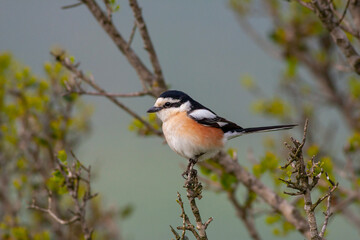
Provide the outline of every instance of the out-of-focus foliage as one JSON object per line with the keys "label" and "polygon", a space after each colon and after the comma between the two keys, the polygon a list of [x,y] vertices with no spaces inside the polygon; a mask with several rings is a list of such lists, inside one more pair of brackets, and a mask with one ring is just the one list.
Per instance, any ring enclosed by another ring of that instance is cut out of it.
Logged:
{"label": "out-of-focus foliage", "polygon": [[[64,82],[68,80],[69,75],[59,63],[44,63],[45,78],[41,78],[33,74],[29,67],[23,66],[14,60],[10,53],[0,53],[0,60],[0,210],[0,239],[82,239],[81,229],[79,224],[68,226],[62,226],[45,213],[26,209],[33,196],[41,206],[47,207],[47,188],[51,191],[54,198],[53,211],[58,213],[60,217],[66,218],[72,215],[66,210],[71,207],[63,179],[55,168],[55,154],[62,149],[75,149],[81,139],[89,130],[89,117],[91,113],[91,108],[80,101],[76,95],[63,97]],[[103,210],[100,202],[97,200],[92,202],[88,214],[93,217],[92,224],[95,228],[96,239],[112,239],[111,231],[101,221],[112,221],[114,214]],[[65,162],[66,157],[65,151],[60,151],[58,157]]]}
{"label": "out-of-focus foliage", "polygon": [[[137,119],[135,119],[130,123],[129,128],[130,129],[128,130],[133,131],[142,136],[149,136],[153,135],[153,132],[145,126],[142,122]],[[150,113],[146,117],[142,118],[149,123],[155,130],[159,130],[160,129],[160,125],[159,121],[154,113]]]}
{"label": "out-of-focus foliage", "polygon": [[[250,72],[240,78],[241,85],[251,93],[255,99],[251,106],[254,112],[268,118],[272,118],[287,124],[296,122],[301,133],[304,121],[308,117],[310,124],[306,144],[303,149],[304,158],[308,171],[312,169],[314,175],[325,171],[332,181],[341,178],[351,184],[340,185],[339,189],[333,195],[333,204],[338,213],[349,219],[353,217],[340,210],[351,205],[355,208],[359,208],[359,199],[351,196],[360,190],[360,166],[359,162],[360,146],[360,77],[349,65],[347,60],[323,23],[317,14],[295,1],[266,0],[262,1],[250,0],[230,0],[229,5],[238,18],[240,25],[250,38],[276,60],[283,63],[283,68],[278,79],[268,80],[273,82],[278,81],[278,91],[274,94],[258,85]],[[285,148],[276,140],[267,138],[264,142],[266,153],[260,158],[249,157],[252,167],[252,171],[255,176],[264,180],[281,196],[291,201],[303,214],[304,200],[300,197],[295,198],[284,194],[285,186],[279,179],[293,179],[293,168],[290,164],[285,170],[278,167],[285,163],[288,156],[288,151],[278,151]],[[346,25],[345,21],[350,22],[355,29],[360,29],[356,24],[359,20],[360,14],[355,14],[359,9],[358,5],[350,5],[356,2],[352,0],[345,13],[347,1],[333,1],[335,8],[331,11],[337,11],[338,24]],[[273,233],[278,236],[285,236],[296,229],[291,224],[285,221],[284,217],[276,212],[270,211],[265,216],[265,222],[273,228]],[[209,180],[219,183],[224,192],[236,191],[238,184],[236,180],[232,184],[230,189],[219,181],[223,171],[220,166],[216,166],[211,161],[203,165],[201,171]],[[251,26],[252,18],[260,17],[267,18],[271,25],[264,32]],[[325,194],[329,189],[329,182],[323,173],[313,194],[316,196]],[[342,28],[358,53],[360,45],[359,37],[347,31]],[[310,6],[317,1],[301,1]],[[348,129],[347,133],[340,133],[336,129]],[[354,224],[355,229],[360,227],[355,221],[349,220]],[[346,134],[348,135],[347,141],[341,142]],[[347,14],[340,23],[340,19],[343,13]],[[332,109],[332,114],[323,112]],[[341,205],[342,201],[348,201],[346,205]],[[255,210],[257,205],[252,204]]]}

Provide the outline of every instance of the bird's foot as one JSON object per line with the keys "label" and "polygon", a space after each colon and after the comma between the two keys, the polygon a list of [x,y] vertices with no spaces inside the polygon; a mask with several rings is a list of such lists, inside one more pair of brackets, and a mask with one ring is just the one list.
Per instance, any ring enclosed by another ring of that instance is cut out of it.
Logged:
{"label": "bird's foot", "polygon": [[189,172],[191,175],[196,174],[197,174],[197,171],[194,169],[193,168],[197,161],[193,159],[189,159],[189,161],[186,171],[185,170],[182,174],[182,176],[184,179],[188,179],[189,175]]}

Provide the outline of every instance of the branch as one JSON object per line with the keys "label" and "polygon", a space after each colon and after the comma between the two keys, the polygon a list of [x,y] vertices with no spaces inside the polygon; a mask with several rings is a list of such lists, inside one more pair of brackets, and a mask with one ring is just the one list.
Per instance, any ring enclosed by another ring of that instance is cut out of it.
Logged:
{"label": "branch", "polygon": [[292,224],[297,230],[307,238],[311,237],[310,236],[309,227],[306,221],[302,216],[300,212],[292,204],[288,202],[277,194],[272,190],[265,185],[258,179],[253,175],[243,168],[236,160],[232,159],[229,155],[222,151],[221,151],[214,160],[224,167],[225,172],[229,174],[233,174],[239,182],[243,183],[245,187],[254,192],[276,211],[282,214],[286,220]]}
{"label": "branch", "polygon": [[313,7],[310,3],[306,2],[302,1],[304,0],[296,0],[299,4],[308,9],[312,11],[314,11],[314,9]]}
{"label": "branch", "polygon": [[338,185],[337,183],[336,185],[331,188],[329,188],[329,190],[327,194],[320,198],[312,205],[311,210],[312,211],[314,211],[317,206],[325,199],[329,197],[332,193],[333,192],[337,189]]}
{"label": "branch", "polygon": [[63,6],[62,9],[68,9],[77,7],[83,4],[82,2],[79,2],[74,4]]}
{"label": "branch", "polygon": [[[90,181],[91,175],[91,167],[86,168],[85,166],[81,164],[72,151],[71,153],[74,160],[70,166],[70,162],[63,163],[56,157],[57,168],[61,175],[64,180],[64,184],[73,202],[73,209],[69,210],[74,216],[68,220],[64,220],[60,218],[53,212],[52,207],[52,193],[48,190],[48,204],[47,208],[43,208],[37,205],[34,198],[28,208],[44,212],[48,214],[57,222],[63,225],[67,225],[75,222],[79,222],[81,226],[81,229],[84,235],[84,240],[91,240],[92,238],[93,229],[89,226],[86,217],[86,208],[88,201],[97,196],[97,194],[92,194]],[[85,191],[82,198],[79,197],[80,193],[80,186],[81,182],[85,184]],[[81,173],[85,170],[85,176]]]}
{"label": "branch", "polygon": [[52,195],[50,191],[48,193],[48,204],[47,208],[43,208],[37,205],[35,199],[32,199],[32,201],[30,205],[27,207],[30,209],[32,209],[46,213],[50,215],[50,217],[60,224],[64,225],[68,225],[73,223],[77,221],[79,221],[79,216],[74,216],[70,219],[68,220],[64,220],[57,216],[52,210]]}
{"label": "branch", "polygon": [[[75,204],[75,210],[74,214],[79,217],[79,221],[81,226],[82,231],[86,240],[91,240],[92,238],[93,229],[88,225],[86,218],[86,208],[88,201],[97,196],[97,193],[93,194],[91,192],[91,186],[90,182],[91,174],[91,165],[87,168],[83,165],[80,162],[76,157],[72,151],[71,153],[73,156],[75,161],[73,162],[71,166],[65,165],[57,158],[57,163],[59,166],[59,170],[65,180],[65,184],[69,193],[73,200]],[[82,199],[79,198],[80,184],[81,181],[85,183],[86,189]],[[82,169],[86,172],[87,178],[82,177]],[[78,164],[81,167],[77,167]]]}
{"label": "branch", "polygon": [[103,0],[104,3],[106,8],[107,14],[108,21],[109,20],[111,20],[112,16],[112,8],[111,8],[109,0]]}
{"label": "branch", "polygon": [[[323,171],[321,168],[319,171],[319,163],[314,163],[314,157],[311,158],[312,166],[307,168],[304,161],[302,149],[306,141],[306,137],[308,126],[308,120],[306,120],[304,128],[304,133],[303,138],[301,143],[295,139],[291,139],[294,146],[286,145],[290,150],[290,157],[287,166],[289,166],[289,163],[295,163],[291,165],[293,169],[291,177],[295,179],[294,181],[290,180],[289,181],[281,180],[288,184],[286,185],[290,188],[298,190],[298,192],[294,193],[286,193],[292,195],[303,195],[304,201],[305,202],[304,207],[310,229],[310,238],[313,240],[320,240],[324,237],[319,234],[316,220],[315,211],[316,207],[325,199],[329,197],[333,191],[337,188],[338,184],[335,184],[331,181],[326,173],[327,178],[333,187],[329,189],[328,193],[324,196],[319,198],[313,205],[312,200],[311,192],[316,185],[317,185],[321,175],[322,175]],[[326,224],[324,224],[325,231],[327,224],[328,219],[326,219]],[[326,217],[329,218],[330,216]]]}
{"label": "branch", "polygon": [[[192,233],[197,240],[208,240],[206,230],[209,224],[212,222],[213,218],[211,216],[204,224],[203,222],[198,208],[195,200],[196,198],[201,199],[202,186],[198,179],[197,174],[197,170],[193,169],[196,162],[190,160],[187,171],[187,176],[184,187],[186,188],[187,192],[187,197],[189,201],[192,212],[195,218],[196,224],[196,228],[190,221],[186,213],[185,214],[184,206],[183,202],[179,193],[177,195],[178,198],[177,201],[181,208],[182,212],[181,216],[183,220],[183,225],[176,228],[183,231],[181,237],[177,234],[173,233],[177,239],[182,239],[180,240],[186,239],[185,232],[188,231],[192,232]],[[173,230],[171,226],[172,232]]]}
{"label": "branch", "polygon": [[153,95],[157,96],[167,88],[164,81],[153,74],[149,70],[138,56],[129,45],[127,41],[123,38],[119,31],[116,28],[112,20],[108,18],[100,7],[95,0],[81,0],[88,8],[98,22],[101,26],[106,32],[113,41],[118,48],[124,55],[127,59],[130,64],[133,67],[142,83],[144,90],[151,89]]}
{"label": "branch", "polygon": [[327,0],[312,0],[311,2],[315,10],[315,12],[323,24],[327,29],[332,37],[335,43],[346,58],[349,64],[354,70],[358,74],[360,75],[360,57],[359,55],[343,31],[338,25],[338,22],[334,16],[333,12],[331,9],[332,2]]}
{"label": "branch", "polygon": [[180,236],[170,224],[170,228],[175,237],[176,240],[181,240]]}
{"label": "branch", "polygon": [[164,79],[160,65],[156,52],[151,40],[149,32],[148,32],[146,24],[143,18],[141,9],[138,4],[136,0],[129,0],[129,4],[133,11],[136,23],[139,29],[142,38],[144,43],[144,47],[147,52],[148,52],[150,60],[151,63],[155,74],[156,82],[153,82],[153,84],[162,88],[166,88],[165,84]]}
{"label": "branch", "polygon": [[187,178],[185,182],[185,186],[184,186],[187,190],[187,197],[190,203],[191,209],[196,221],[196,228],[198,229],[199,239],[202,240],[208,239],[206,233],[206,228],[207,228],[209,224],[213,219],[211,218],[206,222],[208,223],[202,223],[202,219],[198,208],[195,200],[196,198],[201,199],[202,186],[200,182],[198,181],[197,172],[194,168],[195,162],[191,161],[189,161],[189,165],[188,174]]}
{"label": "branch", "polygon": [[103,92],[105,93],[99,92],[91,92],[83,90],[73,90],[69,89],[64,95],[68,95],[72,93],[75,93],[81,95],[101,96],[110,97],[137,97],[142,96],[149,95],[149,92],[145,91],[136,92],[126,93],[115,93]]}
{"label": "branch", "polygon": [[338,22],[338,25],[340,25],[343,20],[344,19],[346,14],[351,0],[347,0],[347,2],[344,10],[343,13]]}
{"label": "branch", "polygon": [[178,197],[177,201],[181,208],[182,213],[181,216],[183,220],[183,224],[182,227],[177,227],[178,230],[183,230],[182,233],[180,240],[181,238],[181,240],[185,239],[185,234],[186,230],[191,231],[196,239],[200,239],[199,235],[196,230],[194,225],[192,225],[186,213],[185,212],[184,205],[180,194],[178,193],[177,192],[177,197]]}
{"label": "branch", "polygon": [[357,31],[358,38],[360,38],[360,1],[358,0],[351,0],[351,2],[349,8],[351,15],[353,19],[353,23],[356,28],[355,30]]}
{"label": "branch", "polygon": [[235,193],[235,191],[228,191],[228,197],[230,201],[234,207],[238,216],[244,223],[252,239],[256,240],[260,240],[261,239],[259,234],[256,229],[255,226],[254,220],[252,215],[249,216],[249,210],[251,209],[250,206],[244,205],[246,206],[241,206],[241,205],[236,198]]}
{"label": "branch", "polygon": [[162,137],[162,133],[156,129],[152,126],[140,116],[133,111],[115,98],[114,96],[108,95],[107,96],[107,92],[98,85],[90,78],[84,75],[82,71],[78,69],[76,65],[71,63],[71,61],[66,57],[65,57],[63,53],[59,53],[59,54],[51,52],[51,54],[55,57],[56,61],[60,62],[63,66],[75,75],[75,76],[89,85],[94,89],[100,94],[102,94],[112,102],[130,115],[141,122],[145,126],[151,131],[157,135]]}
{"label": "branch", "polygon": [[135,22],[132,29],[128,42],[127,48],[129,48],[131,46],[133,39],[134,38],[137,27],[136,22]]}
{"label": "branch", "polygon": [[321,230],[320,235],[319,233],[320,238],[323,238],[327,227],[329,218],[331,217],[333,213],[330,211],[331,201],[331,193],[330,193],[327,198],[327,203],[326,212],[324,212],[325,218],[322,229]]}

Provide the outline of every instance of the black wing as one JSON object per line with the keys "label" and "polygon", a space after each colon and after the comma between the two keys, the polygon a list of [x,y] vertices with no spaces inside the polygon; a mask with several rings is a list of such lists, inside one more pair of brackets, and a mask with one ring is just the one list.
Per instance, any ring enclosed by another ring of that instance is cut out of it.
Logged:
{"label": "black wing", "polygon": [[224,133],[231,131],[235,131],[240,132],[243,128],[234,123],[216,115],[215,113],[208,109],[202,108],[203,109],[198,109],[194,110],[189,113],[188,112],[188,116],[204,126],[208,126],[217,128],[221,129]]}

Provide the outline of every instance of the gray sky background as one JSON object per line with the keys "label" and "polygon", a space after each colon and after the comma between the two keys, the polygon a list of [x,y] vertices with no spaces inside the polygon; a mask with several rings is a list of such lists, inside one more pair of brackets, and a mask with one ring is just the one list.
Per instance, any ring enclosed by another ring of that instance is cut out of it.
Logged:
{"label": "gray sky background", "polygon": [[[255,116],[248,107],[253,99],[240,85],[239,78],[244,74],[251,74],[271,95],[276,89],[276,83],[281,71],[281,64],[262,52],[240,28],[226,0],[180,0],[176,1],[162,0],[139,0],[167,82],[172,88],[184,91],[219,114],[245,127],[273,124],[277,122]],[[127,239],[170,239],[172,235],[168,225],[181,225],[180,210],[175,200],[177,190],[185,196],[179,163],[187,164],[157,138],[140,138],[127,130],[131,118],[106,100],[98,97],[84,97],[85,101],[95,105],[92,134],[81,146],[77,153],[80,159],[92,165],[97,172],[97,177],[94,188],[108,205],[123,206],[128,203],[133,203],[135,211],[131,218],[120,224]],[[82,6],[68,10],[61,10],[61,6],[74,3],[74,1],[36,0],[0,0],[0,51],[11,51],[18,60],[31,67],[36,74],[43,75],[43,62],[52,60],[49,54],[50,47],[60,46],[69,51],[81,64],[82,69],[93,74],[97,83],[111,92],[125,93],[140,90],[141,86],[134,71],[86,8]],[[211,216],[215,219],[209,228],[210,239],[250,239],[224,195],[205,191],[204,197],[200,202],[200,209],[204,218]],[[263,153],[262,143],[263,135],[251,135],[231,141],[229,146],[239,149],[239,161],[245,161],[246,151],[252,147],[258,157]],[[115,13],[114,18],[122,34],[128,38],[133,24],[133,17],[126,1],[120,0],[120,12]],[[123,101],[141,115],[153,104],[153,99],[146,97],[137,99],[124,99]],[[329,239],[338,239],[344,231],[351,232],[340,217],[336,223],[343,231],[332,230]],[[258,221],[263,239],[278,239],[271,234],[271,227],[265,227],[264,221],[261,217]],[[252,22],[257,29],[265,32],[270,26],[260,14]],[[137,32],[132,46],[147,61],[147,54],[142,48],[141,40]],[[285,239],[303,239],[299,234],[295,233]]]}

